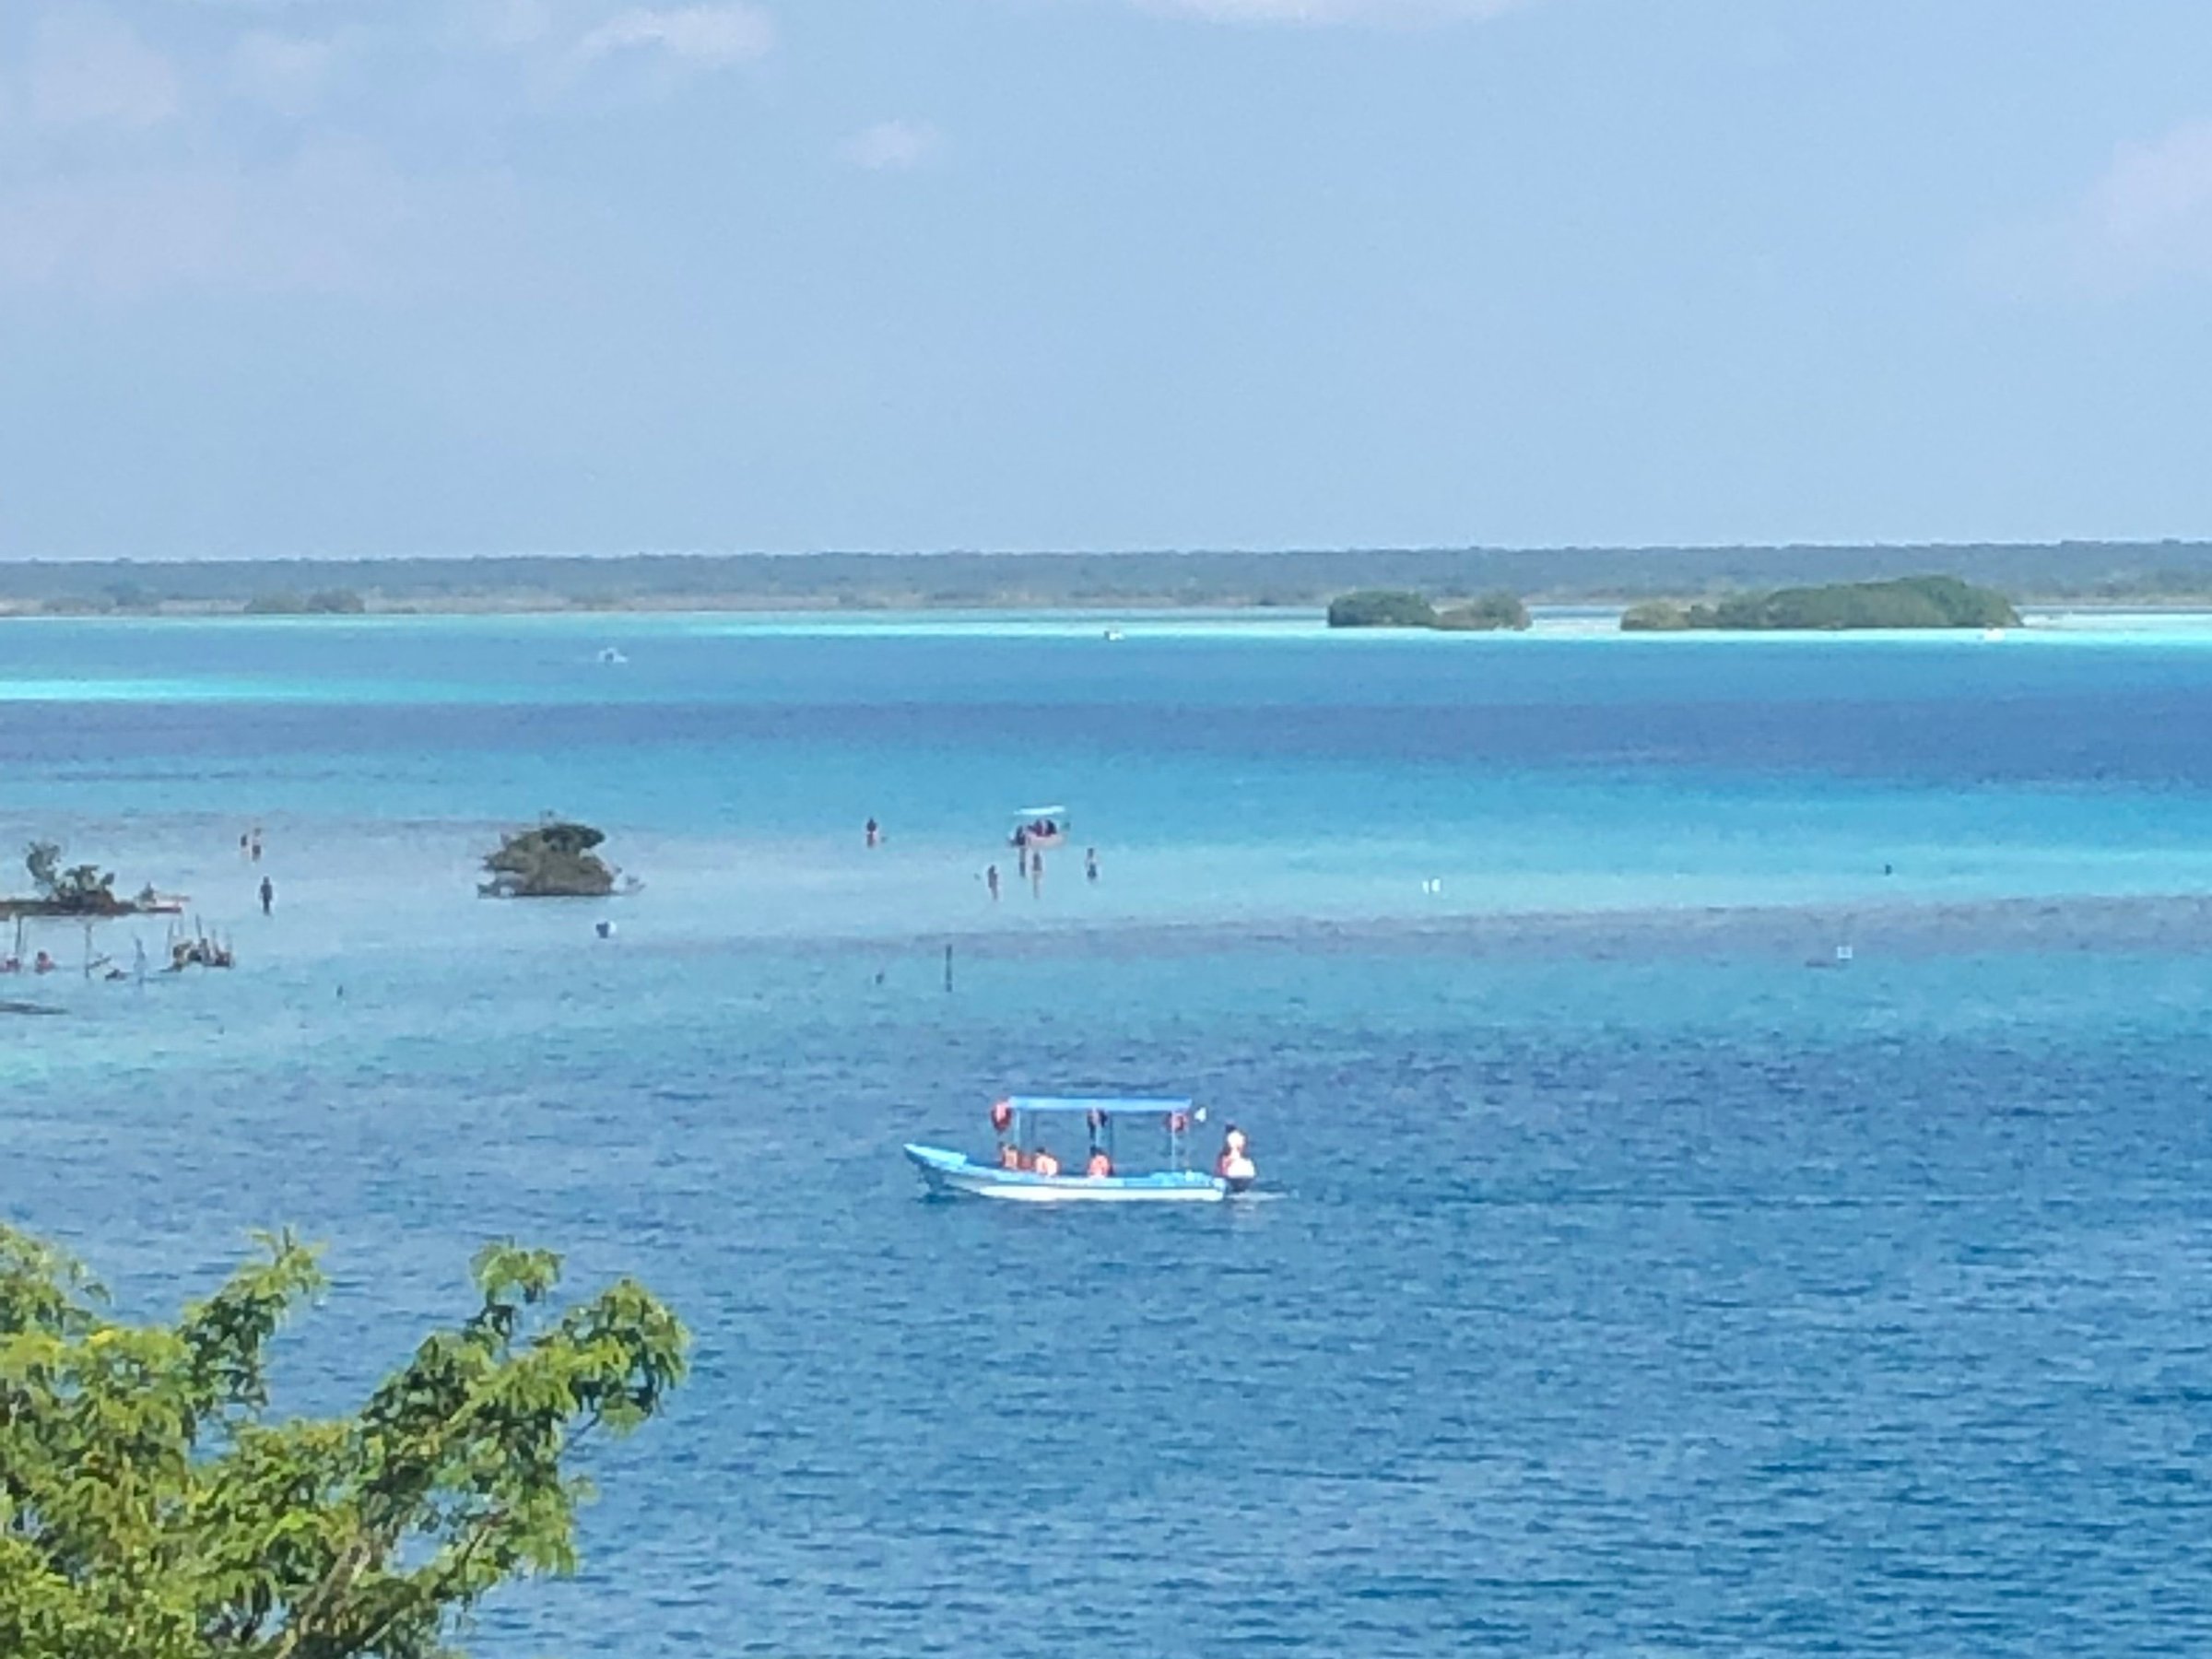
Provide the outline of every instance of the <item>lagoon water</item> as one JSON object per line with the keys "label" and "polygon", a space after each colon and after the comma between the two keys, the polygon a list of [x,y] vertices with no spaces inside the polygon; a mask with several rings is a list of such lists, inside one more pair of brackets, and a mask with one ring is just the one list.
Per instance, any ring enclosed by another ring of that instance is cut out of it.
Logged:
{"label": "lagoon water", "polygon": [[[254,1228],[289,1223],[329,1243],[334,1290],[286,1340],[286,1399],[310,1408],[353,1399],[465,1297],[467,1256],[494,1234],[560,1246],[580,1286],[631,1270],[675,1301],[699,1336],[696,1373],[666,1418],[597,1463],[582,1576],[500,1596],[473,1637],[484,1654],[1763,1653],[2189,1653],[2212,1645],[2212,631],[2070,625],[1972,639],[1332,638],[1304,622],[1065,619],[601,618],[9,623],[0,636],[3,827],[190,894],[238,946],[238,971],[113,986],[66,974],[10,988],[65,1012],[0,1026],[0,1217],[65,1238],[148,1314],[207,1286]],[[985,1102],[1011,1088],[1194,1092],[1252,1129],[1269,1196],[1206,1214],[1039,1214],[924,1202],[897,1144],[988,1145]],[[473,855],[548,806],[603,824],[644,892],[606,905],[497,906],[472,897]],[[1065,803],[1103,877],[1062,853],[1032,895],[999,842],[1019,806]]]}

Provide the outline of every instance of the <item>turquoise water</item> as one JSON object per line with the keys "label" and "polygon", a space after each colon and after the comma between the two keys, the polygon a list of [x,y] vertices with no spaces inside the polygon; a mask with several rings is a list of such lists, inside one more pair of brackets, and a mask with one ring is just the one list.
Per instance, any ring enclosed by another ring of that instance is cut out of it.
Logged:
{"label": "turquoise water", "polygon": [[[289,1222],[331,1243],[335,1288],[287,1346],[288,1397],[317,1406],[353,1398],[463,1295],[471,1250],[504,1232],[564,1247],[580,1281],[632,1269],[676,1300],[700,1336],[699,1371],[667,1420],[602,1461],[582,1579],[502,1596],[477,1633],[485,1653],[2181,1653],[2212,1641],[2206,1088],[2212,1085],[2212,634],[2197,626],[2018,630],[2004,640],[1332,639],[1304,621],[1102,620],[618,618],[12,624],[0,633],[2,827],[176,889],[239,945],[237,972],[114,986],[65,974],[15,986],[65,1014],[0,1026],[0,1214],[70,1240],[141,1310],[205,1288],[252,1228]],[[1021,1087],[1194,1091],[1253,1129],[1270,1197],[1208,1215],[1039,1215],[924,1203],[897,1143],[986,1144],[983,1102]],[[474,853],[547,806],[599,821],[645,891],[602,906],[497,907],[471,896]],[[998,841],[1019,806],[1065,802],[1103,878],[1063,852],[1032,895]]]}

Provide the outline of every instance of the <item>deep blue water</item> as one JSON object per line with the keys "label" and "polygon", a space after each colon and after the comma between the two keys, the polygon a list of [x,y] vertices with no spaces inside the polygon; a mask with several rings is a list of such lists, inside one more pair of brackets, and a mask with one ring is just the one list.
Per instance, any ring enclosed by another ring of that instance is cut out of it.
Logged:
{"label": "deep blue water", "polygon": [[[468,1254],[499,1233],[562,1247],[581,1285],[632,1270],[676,1302],[699,1336],[696,1373],[665,1419],[599,1463],[582,1577],[501,1596],[475,1639],[486,1654],[2196,1653],[2212,1643],[2212,1407],[2210,910],[2212,653],[2189,634],[1950,641],[1375,641],[1193,628],[1103,646],[1094,628],[836,629],[606,618],[557,623],[16,625],[0,631],[1,826],[189,891],[241,950],[236,973],[137,986],[25,981],[67,1016],[0,1027],[0,1216],[65,1237],[144,1312],[206,1287],[255,1227],[290,1223],[330,1244],[334,1291],[287,1339],[286,1399],[314,1407],[353,1399],[464,1297]],[[1011,1087],[1193,1091],[1253,1129],[1269,1197],[1207,1214],[1036,1214],[924,1202],[895,1148],[910,1137],[984,1146],[983,1103]],[[469,898],[469,858],[495,828],[550,805],[599,818],[647,891],[606,911],[515,911]],[[1105,861],[1095,890],[1069,861],[992,907],[975,878],[1016,806],[1065,800]],[[249,913],[261,869],[278,883],[276,916]],[[237,857],[247,822],[267,828],[265,865]],[[856,826],[874,812],[893,834],[870,856]]]}

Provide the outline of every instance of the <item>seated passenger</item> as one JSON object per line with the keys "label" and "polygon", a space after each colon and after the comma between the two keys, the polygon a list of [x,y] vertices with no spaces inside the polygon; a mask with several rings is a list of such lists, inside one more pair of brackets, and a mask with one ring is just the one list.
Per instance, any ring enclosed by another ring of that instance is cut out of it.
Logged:
{"label": "seated passenger", "polygon": [[1041,1148],[1033,1156],[1030,1167],[1031,1171],[1041,1176],[1056,1177],[1061,1173],[1061,1167],[1056,1158],[1048,1150]]}
{"label": "seated passenger", "polygon": [[34,971],[42,974],[53,971],[56,965],[53,959],[46,950],[41,949],[36,954],[34,960]]}
{"label": "seated passenger", "polygon": [[1006,1170],[1018,1171],[1024,1167],[1023,1154],[1019,1147],[1011,1143],[1004,1143],[999,1147],[998,1157],[999,1167]]}
{"label": "seated passenger", "polygon": [[1101,1148],[1094,1148],[1088,1161],[1086,1172],[1088,1177],[1097,1179],[1110,1178],[1113,1172],[1112,1161],[1108,1154]]}

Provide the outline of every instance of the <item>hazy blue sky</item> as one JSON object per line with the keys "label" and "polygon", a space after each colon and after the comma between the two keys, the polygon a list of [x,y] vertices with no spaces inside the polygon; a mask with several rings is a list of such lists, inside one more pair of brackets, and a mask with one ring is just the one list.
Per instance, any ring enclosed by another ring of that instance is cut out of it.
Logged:
{"label": "hazy blue sky", "polygon": [[2212,535],[2212,0],[0,0],[0,555],[1615,543]]}

